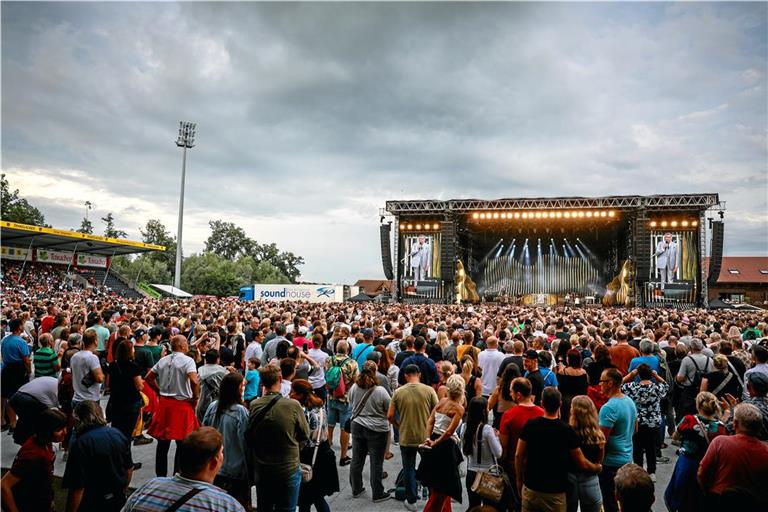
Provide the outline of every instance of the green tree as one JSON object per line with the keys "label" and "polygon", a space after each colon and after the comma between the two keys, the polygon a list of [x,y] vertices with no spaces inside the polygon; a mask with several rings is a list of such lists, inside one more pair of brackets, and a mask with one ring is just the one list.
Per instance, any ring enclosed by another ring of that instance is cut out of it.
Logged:
{"label": "green tree", "polygon": [[79,228],[74,231],[86,234],[93,234],[93,226],[89,219],[83,218],[81,224],[80,228]]}
{"label": "green tree", "polygon": [[150,219],[144,228],[140,229],[142,237],[142,242],[150,244],[164,246],[166,251],[159,251],[148,253],[147,256],[153,261],[163,264],[172,275],[175,267],[176,241],[175,239],[160,220],[156,219]]}
{"label": "green tree", "polygon": [[4,221],[14,222],[32,225],[50,227],[45,224],[45,218],[39,209],[29,204],[27,200],[19,197],[19,189],[11,191],[10,186],[5,174],[0,174],[0,215]]}
{"label": "green tree", "polygon": [[181,286],[185,291],[194,294],[207,294],[219,296],[235,295],[242,280],[238,277],[235,263],[214,253],[205,252],[201,254],[194,254],[186,258],[182,267]]}
{"label": "green tree", "polygon": [[256,244],[253,240],[249,238],[243,229],[231,222],[227,222],[220,220],[213,220],[208,222],[211,229],[211,233],[205,243],[205,251],[213,253],[223,257],[228,260],[233,261],[242,256],[251,254]]}
{"label": "green tree", "polygon": [[114,219],[113,215],[110,211],[106,217],[102,217],[101,220],[105,223],[105,227],[104,236],[115,239],[122,238],[126,238],[127,234],[125,231],[116,229],[114,223]]}

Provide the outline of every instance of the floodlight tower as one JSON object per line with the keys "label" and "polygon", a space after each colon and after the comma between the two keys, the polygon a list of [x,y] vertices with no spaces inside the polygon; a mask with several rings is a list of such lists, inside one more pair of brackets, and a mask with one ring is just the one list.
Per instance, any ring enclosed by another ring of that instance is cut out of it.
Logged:
{"label": "floodlight tower", "polygon": [[179,205],[178,226],[174,284],[175,288],[180,288],[181,267],[182,253],[182,235],[185,185],[185,173],[187,149],[194,147],[194,143],[196,123],[180,121],[179,128],[178,138],[176,142],[177,146],[183,148],[182,170],[181,179],[181,185]]}

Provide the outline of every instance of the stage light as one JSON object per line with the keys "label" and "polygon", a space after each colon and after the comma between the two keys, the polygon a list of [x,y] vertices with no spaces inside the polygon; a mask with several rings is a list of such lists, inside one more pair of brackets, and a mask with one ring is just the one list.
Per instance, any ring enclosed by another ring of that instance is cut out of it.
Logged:
{"label": "stage light", "polygon": [[698,225],[698,222],[696,221],[692,221],[691,224],[694,228],[695,227]]}
{"label": "stage light", "polygon": [[408,224],[407,227],[407,229],[411,230],[412,228],[413,230],[413,226],[412,224]]}
{"label": "stage light", "polygon": [[522,214],[522,218],[525,219],[529,218],[528,217],[528,213],[527,212],[523,212]]}
{"label": "stage light", "polygon": [[655,221],[651,221],[650,223],[650,227],[655,227],[657,226],[657,222]]}
{"label": "stage light", "polygon": [[608,214],[609,217],[615,217],[615,211],[609,211]]}
{"label": "stage light", "polygon": [[601,217],[605,217],[607,216],[607,212],[605,211],[601,211],[600,214]]}
{"label": "stage light", "polygon": [[416,224],[416,230],[421,230],[421,226],[422,228],[421,224]]}
{"label": "stage light", "polygon": [[436,223],[433,225],[433,229],[437,230],[439,229],[439,225]]}
{"label": "stage light", "polygon": [[593,212],[591,211],[587,211],[586,213],[586,217],[590,217],[590,219],[593,215]]}
{"label": "stage light", "polygon": [[681,223],[682,226],[684,227],[688,227],[689,223],[687,220],[683,220]]}
{"label": "stage light", "polygon": [[677,227],[677,223],[678,225],[677,221],[672,221],[671,224],[672,227]]}
{"label": "stage light", "polygon": [[517,219],[521,218],[520,217],[520,213],[519,212],[515,212],[514,214],[514,218]]}
{"label": "stage light", "polygon": [[540,217],[541,219],[541,212],[536,212],[535,214],[535,218],[539,219]]}
{"label": "stage light", "polygon": [[476,212],[472,214],[472,218],[474,219],[478,219],[479,217],[479,213]]}
{"label": "stage light", "polygon": [[661,227],[666,227],[667,225],[667,221],[662,221],[661,223]]}
{"label": "stage light", "polygon": [[579,211],[578,213],[578,217],[581,218],[583,218],[585,215],[584,211]]}
{"label": "stage light", "polygon": [[556,216],[557,218],[561,218],[562,216],[562,212],[558,211],[557,213],[556,211]]}
{"label": "stage light", "polygon": [[571,216],[571,212],[567,211],[563,213],[565,218],[570,218]]}
{"label": "stage light", "polygon": [[401,229],[399,230],[404,230],[406,229],[406,225],[404,224],[400,224],[399,228]]}

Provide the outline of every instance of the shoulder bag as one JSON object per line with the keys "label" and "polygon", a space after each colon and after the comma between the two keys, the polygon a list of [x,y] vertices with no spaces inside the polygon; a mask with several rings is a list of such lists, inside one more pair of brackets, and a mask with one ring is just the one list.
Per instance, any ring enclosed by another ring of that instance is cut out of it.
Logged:
{"label": "shoulder bag", "polygon": [[[484,499],[499,503],[502,501],[507,485],[507,479],[504,472],[494,455],[494,464],[486,471],[478,471],[471,486],[471,490],[475,493],[479,495]],[[483,449],[479,445],[478,450]]]}
{"label": "shoulder bag", "polygon": [[322,407],[320,410],[320,423],[318,426],[318,430],[316,442],[313,452],[313,455],[309,464],[300,463],[301,478],[303,484],[304,483],[311,481],[313,477],[313,467],[315,463],[322,433],[324,420],[323,416],[324,414]]}
{"label": "shoulder bag", "polygon": [[361,402],[344,425],[343,428],[347,433],[351,433],[351,423],[356,417],[360,415],[366,404],[368,400],[377,386],[372,386],[363,398]]}

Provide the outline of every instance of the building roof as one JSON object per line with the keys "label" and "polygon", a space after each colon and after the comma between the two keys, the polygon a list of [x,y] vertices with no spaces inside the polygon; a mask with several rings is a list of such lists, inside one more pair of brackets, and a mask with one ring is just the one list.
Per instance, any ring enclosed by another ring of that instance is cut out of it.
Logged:
{"label": "building roof", "polygon": [[382,293],[391,291],[392,287],[392,281],[388,280],[359,280],[353,285],[360,288],[363,293],[370,296],[376,296]]}
{"label": "building roof", "polygon": [[[717,280],[718,284],[764,284],[768,285],[768,256],[758,256],[756,257],[723,257],[720,274]],[[703,263],[704,275],[708,277],[710,257],[705,257]]]}
{"label": "building roof", "polygon": [[165,247],[141,242],[121,239],[115,239],[97,235],[87,234],[71,231],[24,224],[6,221],[0,221],[0,235],[3,246],[27,248],[36,248],[83,253],[96,254],[105,256],[120,255],[153,251],[165,251]]}

